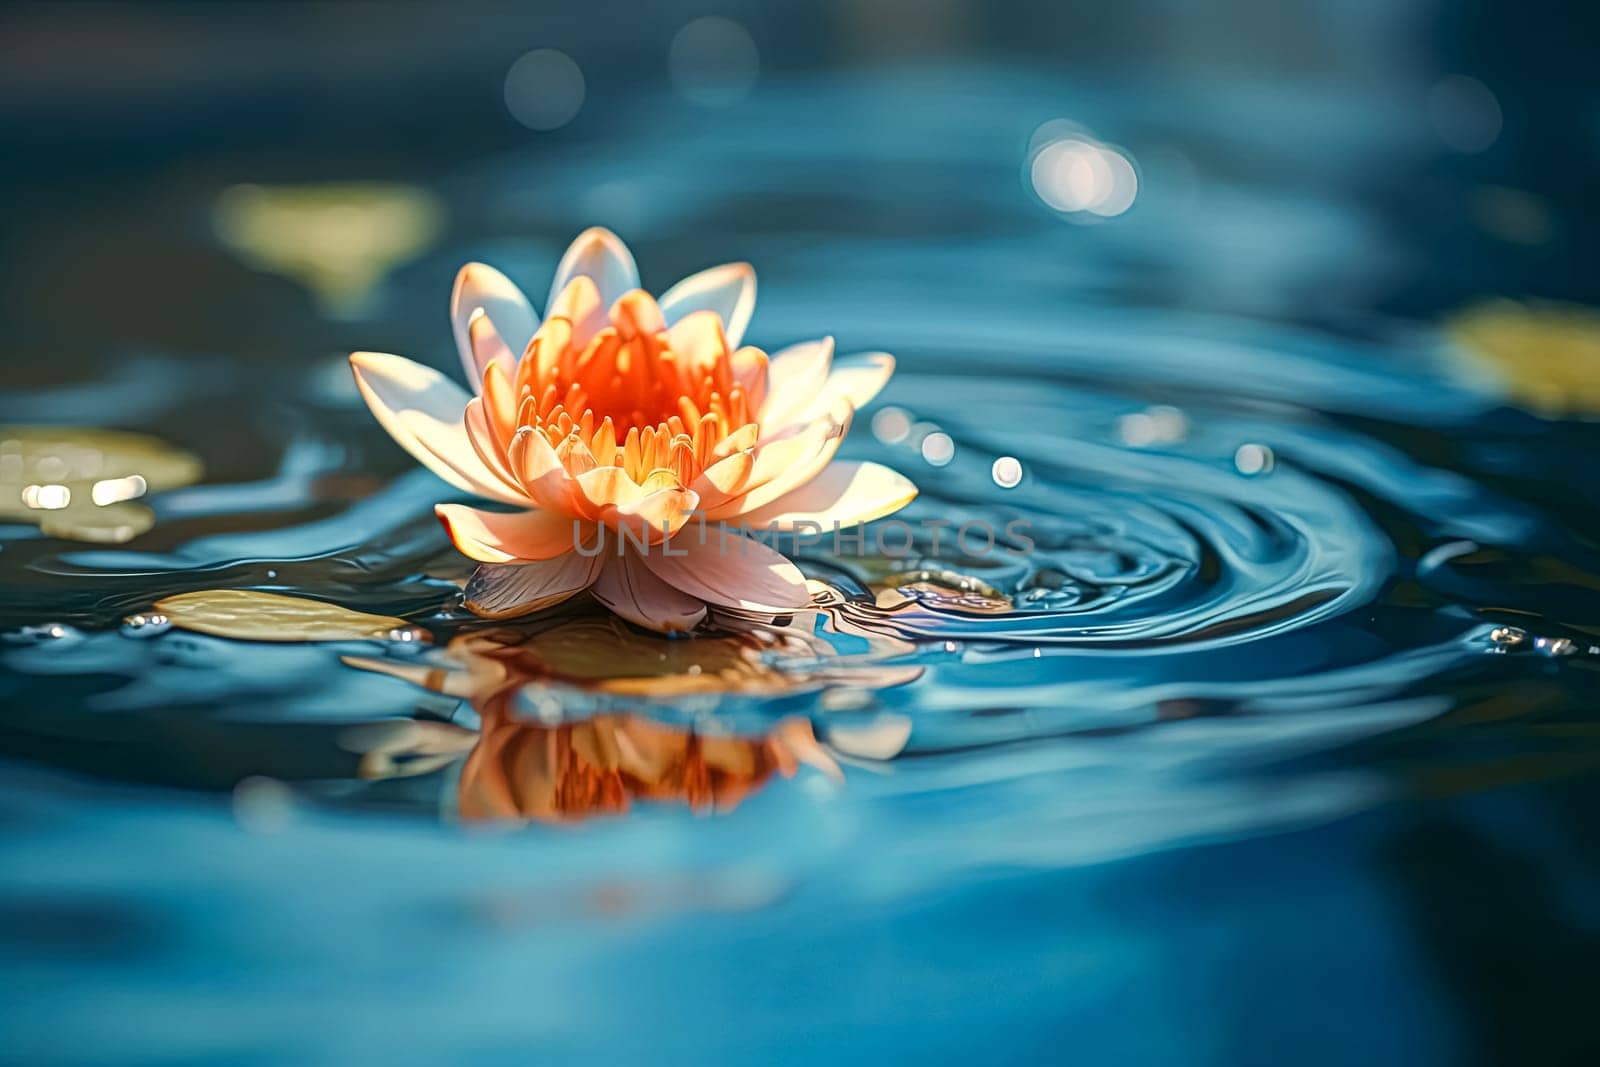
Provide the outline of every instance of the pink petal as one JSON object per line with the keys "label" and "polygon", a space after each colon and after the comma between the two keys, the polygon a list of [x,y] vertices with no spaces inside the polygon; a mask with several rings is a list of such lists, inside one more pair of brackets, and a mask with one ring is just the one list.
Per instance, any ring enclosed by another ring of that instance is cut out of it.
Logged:
{"label": "pink petal", "polygon": [[891,469],[874,463],[835,461],[806,484],[740,516],[740,522],[755,529],[793,530],[800,523],[815,523],[824,530],[832,530],[834,522],[845,528],[893,514],[916,497],[918,490],[909,480]]}
{"label": "pink petal", "polygon": [[588,588],[598,575],[603,564],[603,553],[589,558],[575,551],[552,559],[533,563],[500,565],[482,564],[476,569],[465,590],[464,603],[469,610],[484,617],[503,618],[526,614],[552,606]]}
{"label": "pink petal", "polygon": [[551,306],[574,277],[587,276],[594,281],[602,307],[608,307],[624,293],[639,286],[639,277],[633,257],[623,242],[609,230],[596,226],[583,232],[571,244],[557,268],[550,292]]}
{"label": "pink petal", "polygon": [[471,321],[478,310],[482,310],[499,336],[514,355],[520,356],[538,325],[538,317],[519,288],[497,269],[481,263],[467,263],[458,273],[451,299],[451,319],[457,345],[469,382],[476,391],[481,381],[483,366],[474,352],[470,331]]}
{"label": "pink petal", "polygon": [[756,301],[756,280],[753,268],[748,263],[732,263],[711,268],[689,276],[667,290],[660,299],[661,309],[669,326],[695,311],[712,311],[720,317],[730,346],[738,347],[753,314]]}
{"label": "pink petal", "polygon": [[459,490],[510,503],[520,502],[523,496],[486,467],[468,441],[461,419],[470,395],[438,371],[399,356],[361,351],[349,357],[359,392],[385,431],[420,463]]}
{"label": "pink petal", "polygon": [[628,529],[635,542],[657,544],[684,526],[699,505],[699,496],[690,489],[674,486],[646,493],[636,500],[616,507],[603,516],[607,521]]}
{"label": "pink petal", "polygon": [[640,626],[661,632],[685,632],[692,629],[704,619],[707,609],[704,603],[678,590],[654,575],[636,553],[628,552],[620,556],[608,552],[605,565],[590,591],[597,600],[619,616]]}
{"label": "pink petal", "polygon": [[551,559],[572,551],[594,530],[591,524],[546,510],[510,512],[491,512],[454,504],[439,504],[435,510],[453,544],[463,554],[477,561],[489,563],[529,562]]}
{"label": "pink petal", "polygon": [[682,592],[701,601],[720,606],[780,614],[808,606],[810,599],[802,573],[781,554],[755,540],[725,531],[715,525],[685,527],[668,545],[640,554],[645,564],[655,575]]}

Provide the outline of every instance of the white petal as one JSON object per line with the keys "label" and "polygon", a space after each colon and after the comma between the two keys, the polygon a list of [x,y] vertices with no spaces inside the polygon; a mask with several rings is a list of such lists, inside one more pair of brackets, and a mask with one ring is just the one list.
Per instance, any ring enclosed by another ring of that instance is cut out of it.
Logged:
{"label": "white petal", "polygon": [[849,430],[854,412],[846,401],[838,400],[827,414],[806,424],[797,434],[792,426],[781,440],[771,445],[758,445],[755,451],[756,469],[749,482],[753,485],[731,509],[733,514],[743,515],[761,508],[810,482],[830,463]]}
{"label": "white petal", "polygon": [[486,467],[469,442],[461,419],[470,395],[438,371],[400,356],[380,353],[358,352],[349,357],[359,391],[385,431],[418,461],[457,489],[514,504],[525,499]]}
{"label": "white petal", "polygon": [[722,320],[729,345],[735,348],[739,346],[754,310],[756,299],[756,280],[753,268],[748,263],[733,263],[711,268],[686,277],[664,293],[659,302],[668,326],[694,311],[707,310],[717,313]]}
{"label": "white petal", "polygon": [[620,556],[608,552],[604,568],[591,589],[592,595],[613,612],[632,623],[660,632],[685,632],[692,629],[704,619],[707,609],[705,603],[669,585],[650,571],[637,554],[629,551]]}
{"label": "white petal", "polygon": [[609,230],[594,226],[580,234],[569,247],[557,268],[551,288],[547,307],[555,301],[573,277],[584,275],[590,277],[597,288],[602,308],[607,308],[624,293],[639,286],[639,277],[633,257],[623,242]]}
{"label": "white petal", "polygon": [[501,272],[487,265],[475,262],[466,264],[458,273],[451,299],[451,319],[456,342],[469,383],[475,391],[481,388],[483,368],[474,354],[470,333],[470,323],[475,312],[482,308],[498,334],[516,358],[520,358],[539,323],[539,318],[520,289]]}
{"label": "white petal", "polygon": [[810,600],[803,575],[786,557],[758,541],[709,525],[687,527],[669,543],[670,553],[657,546],[640,555],[649,569],[662,580],[690,596],[710,604],[752,611],[783,613],[809,606]]}
{"label": "white petal", "polygon": [[792,346],[773,355],[769,363],[767,393],[758,419],[764,434],[770,434],[801,420],[801,415],[819,395],[826,382],[833,356],[833,339],[829,337]]}
{"label": "white petal", "polygon": [[440,504],[434,508],[452,542],[461,553],[479,562],[494,563],[528,562],[552,559],[570,552],[594,530],[591,524],[546,510],[507,512],[492,512],[455,504]]}
{"label": "white petal", "polygon": [[909,480],[891,469],[874,463],[834,461],[809,482],[764,506],[741,515],[740,522],[755,529],[793,530],[800,523],[814,523],[826,531],[837,522],[842,528],[870,521],[896,512],[916,497],[918,490]]}
{"label": "white petal", "polygon": [[464,603],[473,613],[492,618],[504,618],[526,614],[555,605],[588,588],[599,574],[603,561],[603,552],[589,558],[575,551],[553,559],[527,564],[482,564],[476,569],[465,590]]}
{"label": "white petal", "polygon": [[858,410],[873,399],[882,389],[892,375],[895,368],[895,359],[890,353],[860,353],[834,358],[830,372],[815,400],[802,411],[801,421],[822,415],[838,400],[842,399]]}

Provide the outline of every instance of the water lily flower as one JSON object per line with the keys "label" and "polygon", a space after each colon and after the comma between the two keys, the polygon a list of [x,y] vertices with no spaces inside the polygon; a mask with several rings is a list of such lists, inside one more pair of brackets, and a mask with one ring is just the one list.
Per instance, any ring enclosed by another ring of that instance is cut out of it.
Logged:
{"label": "water lily flower", "polygon": [[779,617],[809,604],[803,575],[781,553],[737,531],[846,527],[891,514],[917,495],[909,480],[880,465],[833,458],[856,409],[876,395],[893,371],[894,359],[882,352],[835,359],[831,338],[796,345],[772,355],[741,343],[755,303],[755,274],[748,264],[727,264],[689,276],[656,299],[640,289],[634,258],[614,233],[594,227],[576,238],[559,264],[542,321],[519,289],[496,269],[473,262],[459,272],[450,306],[456,339],[473,395],[439,372],[399,356],[360,351],[350,358],[361,393],[384,428],[406,451],[454,487],[514,510],[443,504],[435,509],[457,549],[480,563],[465,593],[468,608],[487,617],[511,617],[551,606],[586,590],[620,617],[656,631],[687,631],[703,621],[710,606]]}

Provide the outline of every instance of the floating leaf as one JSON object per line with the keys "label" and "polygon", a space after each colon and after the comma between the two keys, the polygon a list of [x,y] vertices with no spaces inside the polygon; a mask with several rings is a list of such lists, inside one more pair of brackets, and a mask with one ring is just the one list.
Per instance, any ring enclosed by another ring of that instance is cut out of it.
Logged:
{"label": "floating leaf", "polygon": [[255,641],[298,642],[383,639],[402,634],[419,635],[416,628],[402,619],[359,612],[325,602],[250,590],[203,590],[169,596],[155,603],[154,610],[166,616],[174,626],[217,636]]}
{"label": "floating leaf", "polygon": [[150,435],[80,427],[0,426],[0,520],[19,520],[38,525],[46,535],[102,543],[124,543],[153,526],[155,513],[137,500],[148,494],[197,482],[203,470],[197,458]]}
{"label": "floating leaf", "polygon": [[438,236],[443,212],[438,199],[425,189],[401,184],[345,183],[277,187],[239,184],[224,191],[215,205],[214,226],[220,241],[250,265],[286,276],[309,288],[328,313],[344,318],[359,312],[373,290],[390,270],[425,250]]}
{"label": "floating leaf", "polygon": [[1600,414],[1600,311],[1588,307],[1550,303],[1525,303],[1497,300],[1468,308],[1452,317],[1445,326],[1448,334],[1480,367],[1489,372],[1512,398],[1536,412],[1558,416]]}

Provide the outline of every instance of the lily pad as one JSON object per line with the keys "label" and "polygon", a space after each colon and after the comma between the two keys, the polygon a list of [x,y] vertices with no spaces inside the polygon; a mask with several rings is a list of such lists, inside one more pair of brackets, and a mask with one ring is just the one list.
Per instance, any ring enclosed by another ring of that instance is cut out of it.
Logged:
{"label": "lily pad", "polygon": [[1527,303],[1499,300],[1476,305],[1454,315],[1445,325],[1448,335],[1517,402],[1541,414],[1557,416],[1600,415],[1600,310],[1583,306],[1541,302]]}
{"label": "lily pad", "polygon": [[0,425],[0,521],[22,521],[39,526],[45,535],[101,543],[124,543],[153,526],[155,514],[139,500],[147,494],[190,484],[201,478],[202,466],[196,457],[147,434],[79,427]]}
{"label": "lily pad", "polygon": [[214,210],[214,227],[220,241],[249,265],[289,277],[308,288],[328,313],[343,318],[359,313],[374,289],[391,269],[415,257],[432,244],[440,232],[444,210],[437,197],[423,188],[395,183],[334,183],[297,186],[237,185],[220,194]]}
{"label": "lily pad", "polygon": [[216,636],[264,642],[305,642],[385,639],[407,633],[407,640],[418,640],[422,632],[402,619],[365,613],[320,601],[250,590],[203,590],[169,596],[155,603],[154,610],[167,617],[174,626]]}

